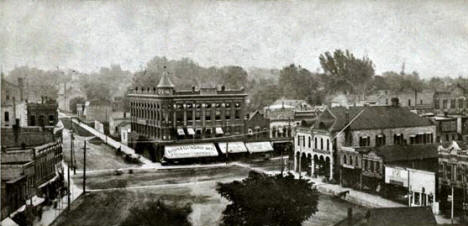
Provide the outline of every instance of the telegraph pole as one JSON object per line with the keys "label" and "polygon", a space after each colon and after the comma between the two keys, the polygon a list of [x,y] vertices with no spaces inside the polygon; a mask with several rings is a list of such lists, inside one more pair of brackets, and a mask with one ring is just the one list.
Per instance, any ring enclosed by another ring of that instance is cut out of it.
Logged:
{"label": "telegraph pole", "polygon": [[83,193],[86,193],[86,140],[84,140],[84,146],[83,150],[84,160],[83,177]]}
{"label": "telegraph pole", "polygon": [[68,193],[67,191],[68,196],[68,198],[67,196],[68,202],[67,210],[69,213],[70,209],[71,201],[70,194],[71,196],[70,191],[70,182],[71,184],[70,179],[70,165],[68,165],[67,168],[67,178],[68,182],[67,187]]}

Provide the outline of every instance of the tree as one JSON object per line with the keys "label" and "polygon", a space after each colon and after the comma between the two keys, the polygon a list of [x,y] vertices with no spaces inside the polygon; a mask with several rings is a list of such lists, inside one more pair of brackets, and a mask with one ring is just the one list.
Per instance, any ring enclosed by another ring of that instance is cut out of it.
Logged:
{"label": "tree", "polygon": [[60,79],[64,74],[63,71],[57,70],[49,71],[45,71],[35,68],[30,68],[27,66],[22,66],[20,67],[16,67],[11,71],[9,73],[7,78],[10,82],[17,83],[18,78],[23,78],[25,91],[25,98],[32,102],[36,101],[40,101],[40,97],[45,96],[50,98],[56,100],[58,96],[58,87]]}
{"label": "tree", "polygon": [[298,99],[307,99],[311,97],[317,89],[319,83],[319,79],[317,75],[313,74],[305,68],[292,64],[283,68],[280,72],[279,82],[281,89],[280,91],[282,96],[289,98]]}
{"label": "tree", "polygon": [[223,212],[222,225],[301,225],[302,222],[318,211],[317,207],[318,201],[318,194],[316,190],[311,188],[311,183],[305,180],[297,180],[290,174],[284,177],[280,175],[270,176],[251,171],[246,179],[229,183],[219,183],[217,189],[220,194],[231,202]]}
{"label": "tree", "polygon": [[77,104],[84,104],[86,100],[84,97],[75,97],[69,101],[69,105],[72,111],[72,113],[76,114],[77,112]]}
{"label": "tree", "polygon": [[145,203],[142,207],[137,206],[130,208],[130,214],[126,218],[119,226],[158,226],[162,225],[169,226],[187,226],[191,225],[187,217],[192,211],[190,206],[181,207],[169,206],[159,200],[157,201],[150,201]]}
{"label": "tree", "polygon": [[332,54],[327,51],[319,56],[320,63],[327,77],[327,88],[330,92],[334,90],[344,90],[360,96],[365,94],[369,83],[374,75],[375,71],[373,63],[369,58],[365,57],[361,58],[357,58],[348,50],[344,51],[337,49]]}

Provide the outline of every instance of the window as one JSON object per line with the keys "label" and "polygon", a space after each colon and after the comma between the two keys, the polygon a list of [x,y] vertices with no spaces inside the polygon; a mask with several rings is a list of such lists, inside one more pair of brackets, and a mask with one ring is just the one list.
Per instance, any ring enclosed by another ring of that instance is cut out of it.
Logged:
{"label": "window", "polygon": [[221,111],[218,109],[216,109],[215,114],[215,120],[221,120]]}
{"label": "window", "polygon": [[308,147],[311,148],[311,138],[309,135],[308,140]]}
{"label": "window", "polygon": [[353,160],[352,156],[350,156],[349,161],[349,165],[353,165]]}
{"label": "window", "polygon": [[9,112],[4,112],[4,121],[8,122],[9,120]]}
{"label": "window", "polygon": [[54,115],[49,115],[49,124],[54,124],[52,123],[56,120],[55,119]]}
{"label": "window", "polygon": [[436,99],[434,101],[434,108],[436,109],[440,109],[440,100]]}
{"label": "window", "polygon": [[442,100],[443,105],[443,109],[447,109],[448,105],[447,107],[448,103],[448,101],[449,100],[446,99]]}
{"label": "window", "polygon": [[420,100],[420,104],[422,105],[423,104],[423,100],[421,98]]}
{"label": "window", "polygon": [[411,106],[411,99],[408,99],[408,106]]}
{"label": "window", "polygon": [[454,109],[456,106],[456,99],[451,99],[450,106],[450,108]]}
{"label": "window", "polygon": [[330,140],[327,139],[327,150],[330,150]]}
{"label": "window", "polygon": [[364,137],[360,137],[359,140],[359,146],[365,147],[366,146],[370,146],[370,137],[366,136],[362,136]]}
{"label": "window", "polygon": [[199,121],[200,119],[200,114],[201,114],[199,110],[198,109],[195,113],[195,120]]}
{"label": "window", "polygon": [[321,144],[320,149],[323,150],[323,138],[321,138],[320,141]]}
{"label": "window", "polygon": [[394,137],[394,144],[398,144],[400,145],[404,143],[403,135],[401,134],[395,134]]}
{"label": "window", "polygon": [[300,146],[300,136],[298,136],[297,139],[297,145]]}
{"label": "window", "polygon": [[225,118],[226,120],[230,120],[231,116],[231,110],[230,109],[226,109],[225,112]]}
{"label": "window", "polygon": [[236,110],[235,113],[235,119],[240,119],[240,110]]}
{"label": "window", "polygon": [[343,160],[344,164],[347,164],[347,156],[345,155],[343,155]]}
{"label": "window", "polygon": [[364,161],[364,165],[363,169],[366,170],[367,170],[368,166],[368,161],[366,158]]}
{"label": "window", "polygon": [[188,110],[187,112],[186,110],[187,120],[189,121],[193,120],[193,114],[192,110]]}
{"label": "window", "polygon": [[205,120],[207,121],[211,120],[211,110],[210,112],[209,110],[205,112]]}
{"label": "window", "polygon": [[380,146],[385,145],[386,141],[385,139],[385,135],[381,134],[377,135],[376,136],[376,146]]}
{"label": "window", "polygon": [[317,147],[318,145],[318,141],[316,137],[314,140],[314,148],[317,149],[319,149]]}
{"label": "window", "polygon": [[36,124],[35,116],[33,114],[30,118],[30,126],[35,126]]}
{"label": "window", "polygon": [[462,99],[458,99],[458,108],[464,108],[463,104],[464,106],[464,100]]}
{"label": "window", "polygon": [[385,104],[388,105],[388,99],[389,98],[385,99]]}
{"label": "window", "polygon": [[379,162],[375,162],[376,166],[375,168],[375,172],[379,172],[380,168],[380,163]]}

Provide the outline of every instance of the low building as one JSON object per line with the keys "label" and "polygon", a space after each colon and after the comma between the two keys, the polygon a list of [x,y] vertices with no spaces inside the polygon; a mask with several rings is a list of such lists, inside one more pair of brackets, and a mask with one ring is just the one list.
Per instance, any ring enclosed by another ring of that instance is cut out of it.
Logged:
{"label": "low building", "polygon": [[438,177],[438,187],[441,211],[446,214],[450,213],[451,205],[451,201],[449,197],[452,193],[452,189],[453,187],[455,216],[467,216],[467,211],[466,203],[468,203],[467,196],[468,198],[468,146],[464,143],[457,143],[455,140],[449,145],[440,145],[438,149],[439,156]]}
{"label": "low building", "polygon": [[400,101],[400,106],[409,108],[411,110],[415,110],[419,113],[426,113],[434,111],[434,98],[435,92],[431,90],[424,90],[417,92],[411,90],[396,92],[389,90],[380,90],[375,93],[368,96],[367,99],[375,103],[375,105],[382,106],[387,106],[391,105],[391,98],[398,98]]}
{"label": "low building", "polygon": [[438,91],[434,93],[434,110],[436,114],[441,115],[449,114],[450,115],[466,115],[468,108],[468,92],[465,88],[458,84],[449,90],[445,91]]}
{"label": "low building", "polygon": [[260,111],[255,111],[249,114],[248,113],[245,123],[245,129],[244,133],[247,134],[247,139],[250,140],[269,140],[270,138],[270,132],[269,128],[270,124],[270,120],[263,115]]}
{"label": "low building", "polygon": [[46,97],[42,97],[42,101],[39,103],[27,103],[27,108],[28,126],[55,126],[58,122],[58,106],[57,102]]}
{"label": "low building", "polygon": [[22,128],[2,128],[1,166],[2,178],[2,196],[2,219],[9,215],[20,207],[26,204],[24,201],[37,196],[46,199],[54,199],[57,195],[57,190],[63,186],[62,181],[63,170],[62,169],[62,141],[55,136],[53,132],[40,127]]}
{"label": "low building", "polygon": [[22,78],[18,78],[18,84],[14,84],[4,79],[4,76],[2,72],[1,77],[1,117],[0,121],[1,127],[12,127],[13,125],[22,126],[27,126],[26,105],[26,101],[24,95],[24,83]]}

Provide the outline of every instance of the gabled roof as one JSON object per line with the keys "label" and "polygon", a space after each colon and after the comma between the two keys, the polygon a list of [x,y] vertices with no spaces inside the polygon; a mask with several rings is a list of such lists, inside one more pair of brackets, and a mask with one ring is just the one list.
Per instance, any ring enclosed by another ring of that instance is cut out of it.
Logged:
{"label": "gabled roof", "polygon": [[[319,116],[318,124],[319,123],[329,124],[327,127],[329,131],[340,131],[351,121],[350,130],[382,129],[387,128],[399,128],[412,127],[429,126],[433,125],[429,119],[421,117],[405,108],[390,106],[364,106],[362,107],[349,107],[348,109],[344,107],[336,107],[330,108]],[[349,116],[346,115],[348,111]]]}
{"label": "gabled roof", "polygon": [[164,71],[162,76],[157,86],[157,88],[174,88],[174,85],[170,79],[169,80],[168,73],[165,71]]}

